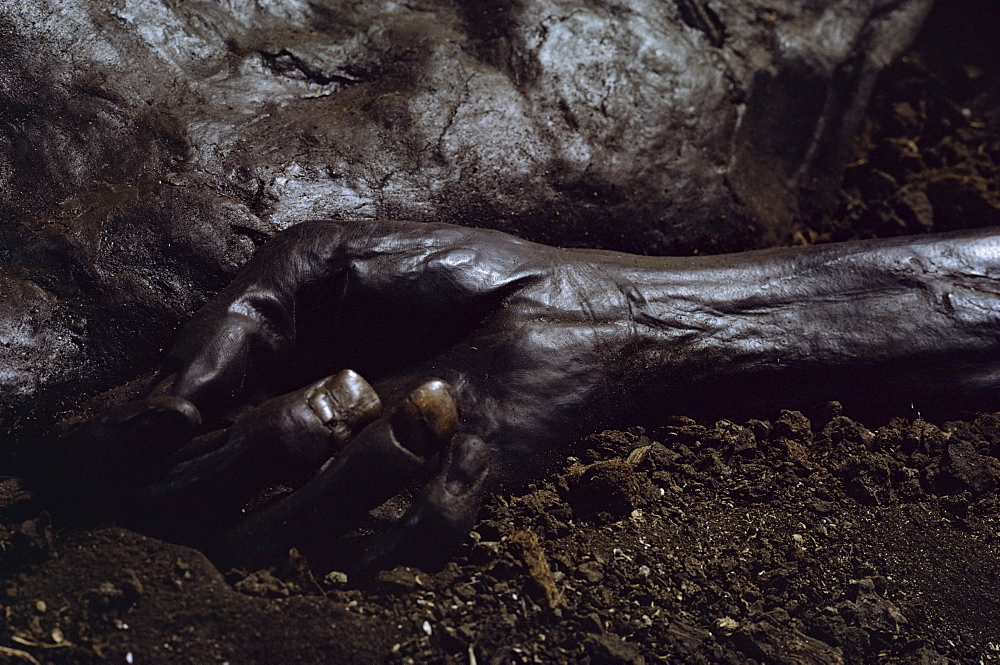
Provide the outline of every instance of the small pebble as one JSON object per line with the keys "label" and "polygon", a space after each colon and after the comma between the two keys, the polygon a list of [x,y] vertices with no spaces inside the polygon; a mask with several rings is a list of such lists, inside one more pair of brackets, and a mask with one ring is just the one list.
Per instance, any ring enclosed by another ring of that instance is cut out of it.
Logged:
{"label": "small pebble", "polygon": [[724,616],[716,620],[716,626],[723,630],[730,631],[734,631],[739,627],[739,623],[734,619],[728,616]]}
{"label": "small pebble", "polygon": [[324,581],[331,586],[338,586],[347,584],[348,580],[348,576],[344,573],[339,571],[331,571],[324,577]]}
{"label": "small pebble", "polygon": [[577,568],[578,573],[589,582],[593,583],[600,582],[604,576],[604,567],[599,563],[595,561],[581,563]]}

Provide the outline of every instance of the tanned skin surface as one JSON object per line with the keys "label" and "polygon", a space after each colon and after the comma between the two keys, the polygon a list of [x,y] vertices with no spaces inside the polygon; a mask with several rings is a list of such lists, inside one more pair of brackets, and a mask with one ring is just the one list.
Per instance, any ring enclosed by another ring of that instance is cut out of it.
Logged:
{"label": "tanned skin surface", "polygon": [[[437,468],[401,521],[377,538],[355,571],[359,580],[395,563],[434,565],[446,560],[471,527],[488,480],[526,481],[582,433],[622,422],[637,412],[680,413],[710,404],[758,408],[797,397],[877,399],[901,391],[913,404],[989,403],[1000,385],[1000,238],[997,229],[694,258],[648,257],[596,250],[569,250],[531,243],[500,232],[446,225],[391,222],[311,222],[294,226],[260,249],[235,280],[184,328],[149,398],[109,409],[67,439],[80,453],[129,460],[134,469],[129,493],[160,514],[201,505],[191,537],[225,563],[259,565],[273,561],[319,523],[327,533],[342,530],[407,486],[431,459]],[[245,511],[256,492],[279,483],[296,488],[279,499]]]}

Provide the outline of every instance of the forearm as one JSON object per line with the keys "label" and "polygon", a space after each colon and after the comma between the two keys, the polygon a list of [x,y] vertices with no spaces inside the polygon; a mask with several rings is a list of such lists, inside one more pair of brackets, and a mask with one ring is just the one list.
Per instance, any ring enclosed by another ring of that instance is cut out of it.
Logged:
{"label": "forearm", "polygon": [[676,381],[676,376],[692,377],[688,385],[716,387],[722,382],[747,377],[780,383],[781,377],[843,383],[891,370],[899,382],[920,380],[915,389],[979,392],[1000,388],[1000,256],[1000,234],[994,230],[759,252],[703,258],[646,260],[620,273],[638,335],[649,371],[648,382]]}

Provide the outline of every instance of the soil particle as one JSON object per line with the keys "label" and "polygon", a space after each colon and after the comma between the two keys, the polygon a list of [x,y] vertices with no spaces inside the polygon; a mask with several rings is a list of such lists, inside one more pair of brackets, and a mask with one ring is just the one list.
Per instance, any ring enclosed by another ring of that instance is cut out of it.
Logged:
{"label": "soil particle", "polygon": [[554,609],[563,605],[565,601],[561,592],[558,588],[544,552],[537,536],[529,530],[519,530],[506,539],[509,548],[518,558],[523,565],[528,578],[533,585],[535,594],[539,595],[549,609]]}
{"label": "soil particle", "polygon": [[574,515],[583,516],[599,515],[606,521],[613,521],[631,513],[640,503],[639,487],[633,466],[623,459],[600,460],[588,465],[574,463],[569,469],[565,477],[569,503],[572,507]]}
{"label": "soil particle", "polygon": [[1000,466],[996,458],[984,457],[978,453],[974,444],[969,441],[957,441],[948,445],[940,466],[940,471],[934,478],[935,483],[941,494],[956,494],[966,491],[978,496],[995,489],[1000,479]]}
{"label": "soil particle", "polygon": [[644,665],[646,661],[638,650],[616,635],[612,634],[601,633],[587,636],[585,643],[587,653],[592,664],[615,664]]}
{"label": "soil particle", "polygon": [[764,662],[786,665],[842,665],[845,661],[841,650],[826,643],[803,634],[790,619],[787,613],[779,609],[770,613],[759,620],[744,626],[732,635],[733,642],[739,646],[743,652]]}
{"label": "soil particle", "polygon": [[238,592],[253,596],[268,598],[286,598],[299,590],[297,586],[283,581],[275,577],[271,570],[261,570],[249,574],[234,584],[234,589]]}

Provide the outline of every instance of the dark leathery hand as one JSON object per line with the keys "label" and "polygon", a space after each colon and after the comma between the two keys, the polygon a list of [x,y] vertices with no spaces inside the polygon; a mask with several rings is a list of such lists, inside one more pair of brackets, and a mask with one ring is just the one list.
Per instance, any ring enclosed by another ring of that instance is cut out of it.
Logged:
{"label": "dark leathery hand", "polygon": [[[370,507],[402,490],[431,458],[441,465],[400,522],[377,538],[357,567],[362,578],[394,562],[440,563],[468,531],[489,475],[504,481],[526,480],[584,431],[617,424],[639,412],[725,412],[791,405],[799,398],[851,399],[871,405],[896,392],[923,409],[947,396],[961,400],[995,399],[1000,378],[1000,234],[990,229],[941,235],[693,258],[655,258],[600,251],[559,249],[523,241],[503,233],[445,225],[386,222],[315,222],[294,226],[260,249],[237,278],[185,327],[153,394],[200,411],[206,433],[174,448],[173,467],[148,487],[147,498],[165,514],[182,505],[222,505],[270,483],[290,482],[293,490],[277,500],[220,515],[205,510],[200,537],[221,561],[263,564],[300,539],[349,529]],[[365,377],[385,403],[385,414],[352,434],[343,450],[324,419],[357,398],[324,401],[317,409],[313,388],[347,367]]]}

